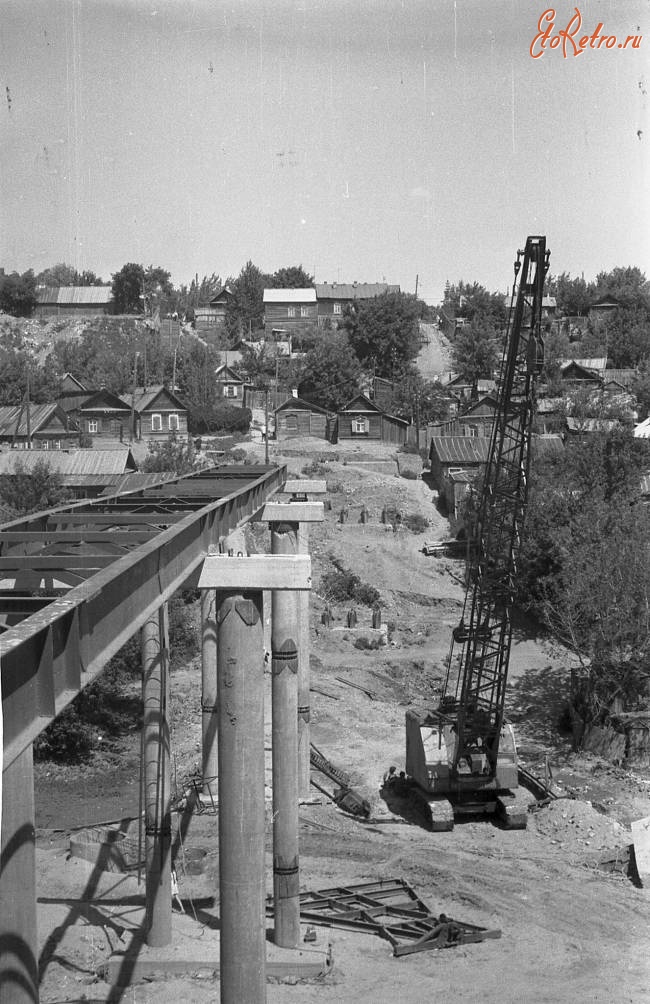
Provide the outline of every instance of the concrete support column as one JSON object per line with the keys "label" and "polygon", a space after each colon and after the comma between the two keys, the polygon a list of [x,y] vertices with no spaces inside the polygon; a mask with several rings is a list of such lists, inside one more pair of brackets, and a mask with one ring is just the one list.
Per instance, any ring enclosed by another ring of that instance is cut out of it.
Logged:
{"label": "concrete support column", "polygon": [[217,692],[219,768],[220,976],[221,1004],[263,1004],[266,1000],[265,956],[265,870],[264,847],[265,813],[264,786],[264,674],[262,592],[231,593],[217,592],[218,688]]}
{"label": "concrete support column", "polygon": [[[310,794],[310,649],[309,618],[310,598],[308,592],[302,591],[297,594],[298,612],[298,676],[297,680],[298,692],[298,706],[297,710],[298,726],[298,784],[300,797],[308,798]],[[298,526],[298,554],[309,555],[309,524],[301,523]]]}
{"label": "concrete support column", "polygon": [[146,891],[145,936],[148,945],[156,947],[170,944],[172,939],[171,900],[171,784],[169,719],[168,622],[167,605],[163,604],[144,624],[141,631],[141,643],[143,674],[145,831],[146,839]]}
{"label": "concrete support column", "polygon": [[216,785],[213,779],[217,778],[218,768],[217,718],[217,636],[216,613],[216,591],[212,589],[201,590],[201,623],[202,691],[201,703],[202,713],[202,760],[203,794],[216,794]]}
{"label": "concrete support column", "polygon": [[9,1004],[35,1004],[39,999],[36,893],[35,822],[32,748],[30,744],[3,772],[2,787],[2,826],[0,872],[0,1000]]}
{"label": "concrete support column", "polygon": [[[273,837],[274,938],[277,946],[293,948],[298,947],[300,939],[298,812],[299,791],[298,782],[298,598],[295,590],[274,590],[272,603],[272,723]],[[297,555],[297,523],[273,523],[272,528],[272,555]]]}

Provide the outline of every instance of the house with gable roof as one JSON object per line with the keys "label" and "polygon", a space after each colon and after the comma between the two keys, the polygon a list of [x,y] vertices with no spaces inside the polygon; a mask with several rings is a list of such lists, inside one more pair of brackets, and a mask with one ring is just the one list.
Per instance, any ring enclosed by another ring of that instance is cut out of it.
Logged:
{"label": "house with gable roof", "polygon": [[132,405],[135,416],[135,438],[149,440],[159,441],[168,439],[170,435],[175,435],[180,439],[186,439],[188,435],[188,416],[187,409],[180,399],[168,388],[160,384],[145,388],[136,388],[134,395],[124,395],[122,399],[125,404]]}
{"label": "house with gable roof", "polygon": [[317,312],[319,325],[324,325],[327,321],[336,323],[341,320],[345,307],[360,302],[371,300],[386,293],[400,293],[400,285],[381,283],[328,283],[316,283]]}
{"label": "house with gable roof", "polygon": [[404,419],[390,415],[384,411],[364,394],[360,393],[337,412],[338,439],[354,439],[364,441],[380,441],[402,445],[407,442],[410,423]]}
{"label": "house with gable roof", "polygon": [[234,370],[225,363],[219,366],[215,371],[215,379],[217,386],[217,391],[224,400],[224,401],[233,406],[240,407],[244,407],[244,393],[247,385],[243,378]]}
{"label": "house with gable roof", "polygon": [[57,403],[39,404],[26,402],[21,405],[0,406],[0,443],[12,445],[19,449],[60,450],[79,445],[79,428]]}

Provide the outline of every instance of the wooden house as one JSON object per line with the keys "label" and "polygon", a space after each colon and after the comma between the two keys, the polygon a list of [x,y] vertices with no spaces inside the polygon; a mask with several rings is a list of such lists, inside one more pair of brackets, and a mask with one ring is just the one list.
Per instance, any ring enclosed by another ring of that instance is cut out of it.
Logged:
{"label": "wooden house", "polygon": [[382,411],[380,407],[363,394],[359,394],[337,413],[338,427],[338,439],[355,439],[363,441],[380,441],[402,445],[407,442],[408,437],[409,421],[388,414]]}
{"label": "wooden house", "polygon": [[110,439],[122,441],[130,438],[132,412],[131,405],[117,395],[104,388],[90,394],[75,412],[78,416],[78,420],[81,430],[93,439]]}
{"label": "wooden house", "polygon": [[215,379],[217,386],[219,395],[230,405],[238,407],[243,407],[244,403],[244,395],[246,384],[243,378],[234,370],[226,364],[222,364],[215,371]]}
{"label": "wooden house", "polygon": [[279,334],[288,332],[300,325],[317,322],[317,313],[316,290],[311,288],[280,288],[264,289],[263,298],[265,317],[265,327],[268,335],[274,331]]}
{"label": "wooden house", "polygon": [[323,439],[327,439],[327,410],[321,407],[296,396],[291,396],[275,409],[275,432],[277,441],[303,436],[309,436]]}
{"label": "wooden house", "polygon": [[370,300],[386,293],[400,293],[400,285],[381,283],[325,283],[316,283],[317,314],[319,326],[328,323],[336,323],[341,320],[345,307],[357,303]]}
{"label": "wooden house", "polygon": [[183,440],[188,437],[188,420],[187,409],[175,393],[162,385],[156,385],[146,388],[136,388],[134,396],[124,395],[122,399],[123,403],[133,407],[135,415],[135,438],[158,441],[163,441],[174,435]]}
{"label": "wooden house", "polygon": [[194,311],[195,323],[196,330],[204,330],[222,326],[225,322],[228,302],[231,301],[234,294],[228,286],[224,287],[210,299],[209,303],[196,307]]}
{"label": "wooden house", "polygon": [[436,437],[432,438],[429,451],[432,484],[440,493],[444,493],[445,489],[444,481],[450,473],[463,471],[475,474],[487,463],[490,443],[488,437],[452,436],[454,437]]}
{"label": "wooden house", "polygon": [[492,431],[495,414],[498,404],[496,396],[492,394],[487,394],[461,414],[457,415],[457,421],[460,435],[473,437],[477,436],[490,438]]}
{"label": "wooden house", "polygon": [[0,443],[14,446],[19,449],[52,450],[60,450],[79,445],[79,429],[77,425],[57,403],[42,404],[26,403],[22,405],[8,406],[0,406]]}
{"label": "wooden house", "polygon": [[42,286],[36,288],[36,303],[33,315],[38,318],[59,317],[83,317],[100,316],[111,312],[113,296],[111,286],[78,286],[52,287]]}
{"label": "wooden house", "polygon": [[606,357],[567,359],[560,360],[560,378],[564,384],[575,386],[590,386],[595,387],[600,385],[604,377],[606,364]]}

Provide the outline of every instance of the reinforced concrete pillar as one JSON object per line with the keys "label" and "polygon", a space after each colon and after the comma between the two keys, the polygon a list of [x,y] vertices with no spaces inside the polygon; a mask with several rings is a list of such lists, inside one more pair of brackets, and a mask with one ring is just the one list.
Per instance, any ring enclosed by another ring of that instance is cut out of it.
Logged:
{"label": "reinforced concrete pillar", "polygon": [[[297,721],[298,727],[298,788],[301,797],[308,798],[310,794],[310,653],[309,618],[310,598],[308,592],[302,591],[297,594],[298,618],[298,675],[297,679],[298,693]],[[298,523],[298,554],[309,555],[309,523]]]}
{"label": "reinforced concrete pillar", "polygon": [[264,774],[264,660],[261,592],[219,592],[217,596],[218,689],[217,694],[219,769],[220,974],[221,1004],[264,1004],[266,996],[265,955],[266,951],[264,830],[265,826]]}
{"label": "reinforced concrete pillar", "polygon": [[203,793],[207,795],[216,793],[215,780],[218,772],[217,711],[217,638],[216,611],[216,591],[212,589],[201,590],[201,627],[202,687],[201,705],[202,713],[202,763]]}
{"label": "reinforced concrete pillar", "polygon": [[39,1001],[35,836],[35,820],[32,747],[31,745],[4,769],[2,781],[2,820],[0,878],[0,1000],[9,1004],[34,1004]]}
{"label": "reinforced concrete pillar", "polygon": [[144,773],[146,860],[146,888],[145,937],[148,945],[155,947],[169,945],[172,939],[171,854],[171,786],[169,712],[168,615],[166,602],[144,624],[141,631],[141,643],[143,674],[144,736]]}
{"label": "reinforced concrete pillar", "polygon": [[[298,776],[298,599],[295,590],[274,590],[272,600],[272,747],[274,939],[278,946],[292,948],[299,947],[300,929],[298,810],[299,793]],[[297,523],[274,523],[271,536],[273,555],[297,555]]]}

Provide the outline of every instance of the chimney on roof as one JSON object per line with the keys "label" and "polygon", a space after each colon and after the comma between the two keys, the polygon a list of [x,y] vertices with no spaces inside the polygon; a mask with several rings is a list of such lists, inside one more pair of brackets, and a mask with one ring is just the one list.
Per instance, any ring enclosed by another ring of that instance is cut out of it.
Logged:
{"label": "chimney on roof", "polygon": [[298,396],[298,392],[297,388],[293,388],[292,387],[291,392],[293,398],[297,398]]}
{"label": "chimney on roof", "polygon": [[358,283],[356,280],[352,282],[353,288],[357,288],[358,284]]}

